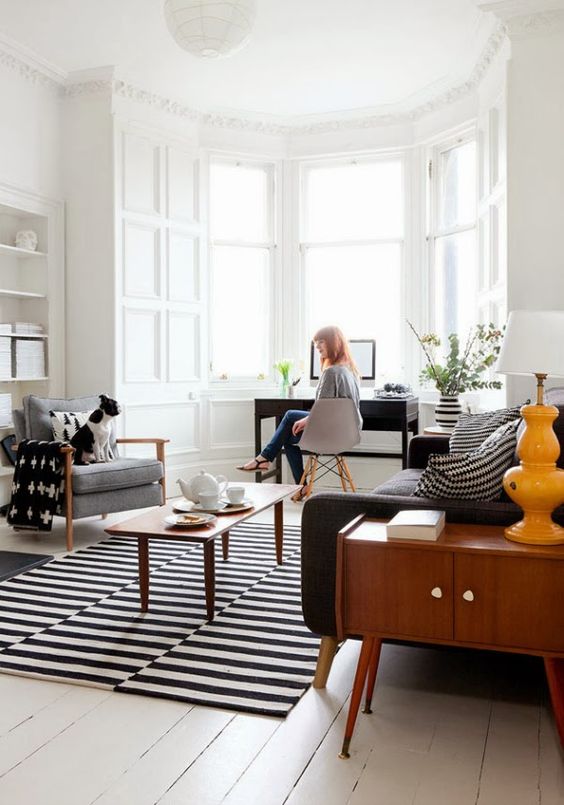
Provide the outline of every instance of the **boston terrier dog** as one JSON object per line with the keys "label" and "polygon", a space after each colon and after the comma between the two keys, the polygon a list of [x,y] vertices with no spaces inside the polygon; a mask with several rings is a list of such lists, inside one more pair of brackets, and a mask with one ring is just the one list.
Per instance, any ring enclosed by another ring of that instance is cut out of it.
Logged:
{"label": "boston terrier dog", "polygon": [[74,460],[75,465],[83,465],[95,462],[108,462],[114,458],[110,446],[111,424],[112,419],[121,413],[121,408],[118,402],[103,394],[100,397],[100,406],[91,413],[87,421],[76,433],[72,438],[70,443],[76,450]]}

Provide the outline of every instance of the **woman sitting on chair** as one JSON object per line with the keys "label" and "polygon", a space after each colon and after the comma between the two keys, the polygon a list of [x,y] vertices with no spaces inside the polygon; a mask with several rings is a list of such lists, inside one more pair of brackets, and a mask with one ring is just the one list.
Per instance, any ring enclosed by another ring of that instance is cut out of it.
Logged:
{"label": "woman sitting on chair", "polygon": [[[335,326],[322,327],[314,336],[313,341],[319,353],[322,372],[316,393],[316,399],[325,398],[349,398],[354,401],[358,414],[359,431],[363,425],[359,410],[359,373],[352,357],[348,343],[341,330]],[[302,453],[298,445],[309,415],[301,410],[289,410],[284,415],[271,440],[253,460],[238,468],[248,472],[269,471],[271,463],[284,448],[295,482],[301,483],[304,470]],[[298,500],[302,498],[301,491],[292,498]]]}

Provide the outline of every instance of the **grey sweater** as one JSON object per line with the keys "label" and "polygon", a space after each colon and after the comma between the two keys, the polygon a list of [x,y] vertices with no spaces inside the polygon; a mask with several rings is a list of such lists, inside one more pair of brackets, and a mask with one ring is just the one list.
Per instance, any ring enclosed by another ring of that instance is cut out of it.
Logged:
{"label": "grey sweater", "polygon": [[325,398],[348,398],[352,399],[356,406],[358,418],[359,430],[362,428],[362,418],[359,410],[360,398],[358,381],[354,373],[345,365],[334,365],[326,368],[321,375],[316,394],[316,399]]}

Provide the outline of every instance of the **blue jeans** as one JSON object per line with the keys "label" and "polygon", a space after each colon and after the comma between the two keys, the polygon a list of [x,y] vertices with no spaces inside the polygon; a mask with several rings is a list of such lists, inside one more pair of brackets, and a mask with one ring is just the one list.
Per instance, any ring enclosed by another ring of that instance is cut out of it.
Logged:
{"label": "blue jeans", "polygon": [[301,437],[301,433],[297,436],[292,435],[292,428],[295,422],[308,416],[308,413],[300,410],[290,410],[285,413],[270,442],[261,451],[262,456],[269,461],[273,461],[284,447],[289,465],[296,483],[300,482],[304,470],[302,454],[300,448],[297,446]]}

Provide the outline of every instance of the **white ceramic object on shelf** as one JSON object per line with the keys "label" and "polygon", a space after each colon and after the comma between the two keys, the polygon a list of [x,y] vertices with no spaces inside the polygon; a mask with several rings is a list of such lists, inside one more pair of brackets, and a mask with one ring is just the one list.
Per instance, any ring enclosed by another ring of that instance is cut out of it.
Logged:
{"label": "white ceramic object on shelf", "polygon": [[32,230],[21,230],[16,233],[15,242],[16,247],[30,251],[36,251],[38,243],[38,238],[36,233]]}
{"label": "white ceramic object on shelf", "polygon": [[195,503],[200,503],[200,494],[215,494],[219,497],[223,495],[227,487],[228,483],[227,478],[222,475],[214,476],[202,470],[200,473],[188,481],[181,479],[177,480],[183,495],[186,499]]}

